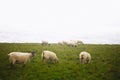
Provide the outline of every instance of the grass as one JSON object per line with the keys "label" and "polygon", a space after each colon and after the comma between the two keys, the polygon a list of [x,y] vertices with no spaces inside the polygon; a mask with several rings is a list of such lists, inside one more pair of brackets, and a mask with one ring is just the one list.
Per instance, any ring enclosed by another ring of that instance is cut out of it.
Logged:
{"label": "grass", "polygon": [[[0,80],[119,80],[120,78],[120,45],[92,45],[88,44],[80,45],[77,47],[60,46],[60,45],[53,44],[50,46],[43,46],[38,43],[0,43]],[[14,51],[19,51],[24,52],[33,51],[33,50],[37,52],[36,56],[32,59],[30,63],[27,64],[25,68],[23,68],[21,64],[16,64],[14,69],[10,69],[10,66],[8,58],[9,58],[7,54]],[[43,50],[48,50],[52,51],[56,53],[58,57],[60,62],[56,64],[51,63],[51,64],[42,63],[41,60],[41,54]],[[92,59],[90,64],[84,64],[86,65],[80,64],[80,62],[78,56],[81,51],[89,51],[87,52],[91,53]]]}

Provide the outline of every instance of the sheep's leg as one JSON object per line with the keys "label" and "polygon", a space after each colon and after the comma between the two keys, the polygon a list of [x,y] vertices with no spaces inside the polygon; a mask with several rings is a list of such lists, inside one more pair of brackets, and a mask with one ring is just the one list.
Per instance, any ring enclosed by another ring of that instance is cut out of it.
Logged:
{"label": "sheep's leg", "polygon": [[88,65],[89,61],[89,58],[86,58],[86,62]]}
{"label": "sheep's leg", "polygon": [[31,59],[28,60],[27,58],[24,62],[23,67],[27,66],[26,65],[30,60]]}
{"label": "sheep's leg", "polygon": [[15,60],[12,60],[10,63],[11,68],[13,68],[15,63]]}
{"label": "sheep's leg", "polygon": [[13,67],[13,65],[11,61],[10,66],[12,69]]}
{"label": "sheep's leg", "polygon": [[81,63],[84,64],[84,59],[81,58]]}
{"label": "sheep's leg", "polygon": [[25,64],[23,64],[23,67],[25,67]]}
{"label": "sheep's leg", "polygon": [[86,61],[82,60],[82,64],[84,64],[84,62]]}
{"label": "sheep's leg", "polygon": [[48,63],[50,62],[50,59],[45,59],[45,62]]}
{"label": "sheep's leg", "polygon": [[27,62],[27,60],[26,60],[23,65],[24,68]]}
{"label": "sheep's leg", "polygon": [[25,61],[23,65],[24,68],[27,62]]}

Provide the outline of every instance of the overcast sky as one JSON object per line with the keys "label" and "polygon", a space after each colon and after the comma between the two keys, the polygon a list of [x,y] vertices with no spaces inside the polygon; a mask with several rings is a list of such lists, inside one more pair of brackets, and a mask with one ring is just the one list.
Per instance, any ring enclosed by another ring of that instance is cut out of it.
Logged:
{"label": "overcast sky", "polygon": [[63,40],[81,40],[85,43],[99,43],[120,44],[120,0],[1,0],[0,3],[0,42],[40,42],[43,40],[47,40],[52,42],[56,41],[55,42]]}

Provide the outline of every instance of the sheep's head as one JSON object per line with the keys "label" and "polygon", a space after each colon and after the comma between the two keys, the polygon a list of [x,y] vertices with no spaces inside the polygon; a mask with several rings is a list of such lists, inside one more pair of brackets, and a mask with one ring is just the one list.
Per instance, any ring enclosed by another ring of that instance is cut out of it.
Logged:
{"label": "sheep's head", "polygon": [[31,52],[31,53],[33,57],[35,56],[36,52],[34,51]]}
{"label": "sheep's head", "polygon": [[58,58],[54,61],[57,63],[59,63],[59,59]]}

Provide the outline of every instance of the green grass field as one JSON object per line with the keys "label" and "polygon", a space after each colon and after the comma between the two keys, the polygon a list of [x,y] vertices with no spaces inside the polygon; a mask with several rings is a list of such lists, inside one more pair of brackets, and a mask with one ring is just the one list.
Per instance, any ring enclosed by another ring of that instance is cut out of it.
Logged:
{"label": "green grass field", "polygon": [[[120,80],[120,45],[92,45],[88,44],[80,45],[77,47],[62,46],[54,44],[50,46],[43,46],[37,43],[0,43],[0,80]],[[14,51],[19,51],[24,52],[33,51],[33,50],[37,52],[36,56],[32,59],[30,63],[27,64],[25,68],[23,68],[21,64],[16,64],[14,69],[10,69],[10,66],[8,58],[9,58],[7,54]],[[42,62],[41,59],[41,54],[43,50],[48,50],[52,51],[56,53],[58,57],[60,62],[56,64],[51,63],[47,64]],[[91,53],[92,59],[90,64],[84,64],[86,65],[80,64],[80,62],[78,56],[81,51],[89,51],[87,52]]]}

